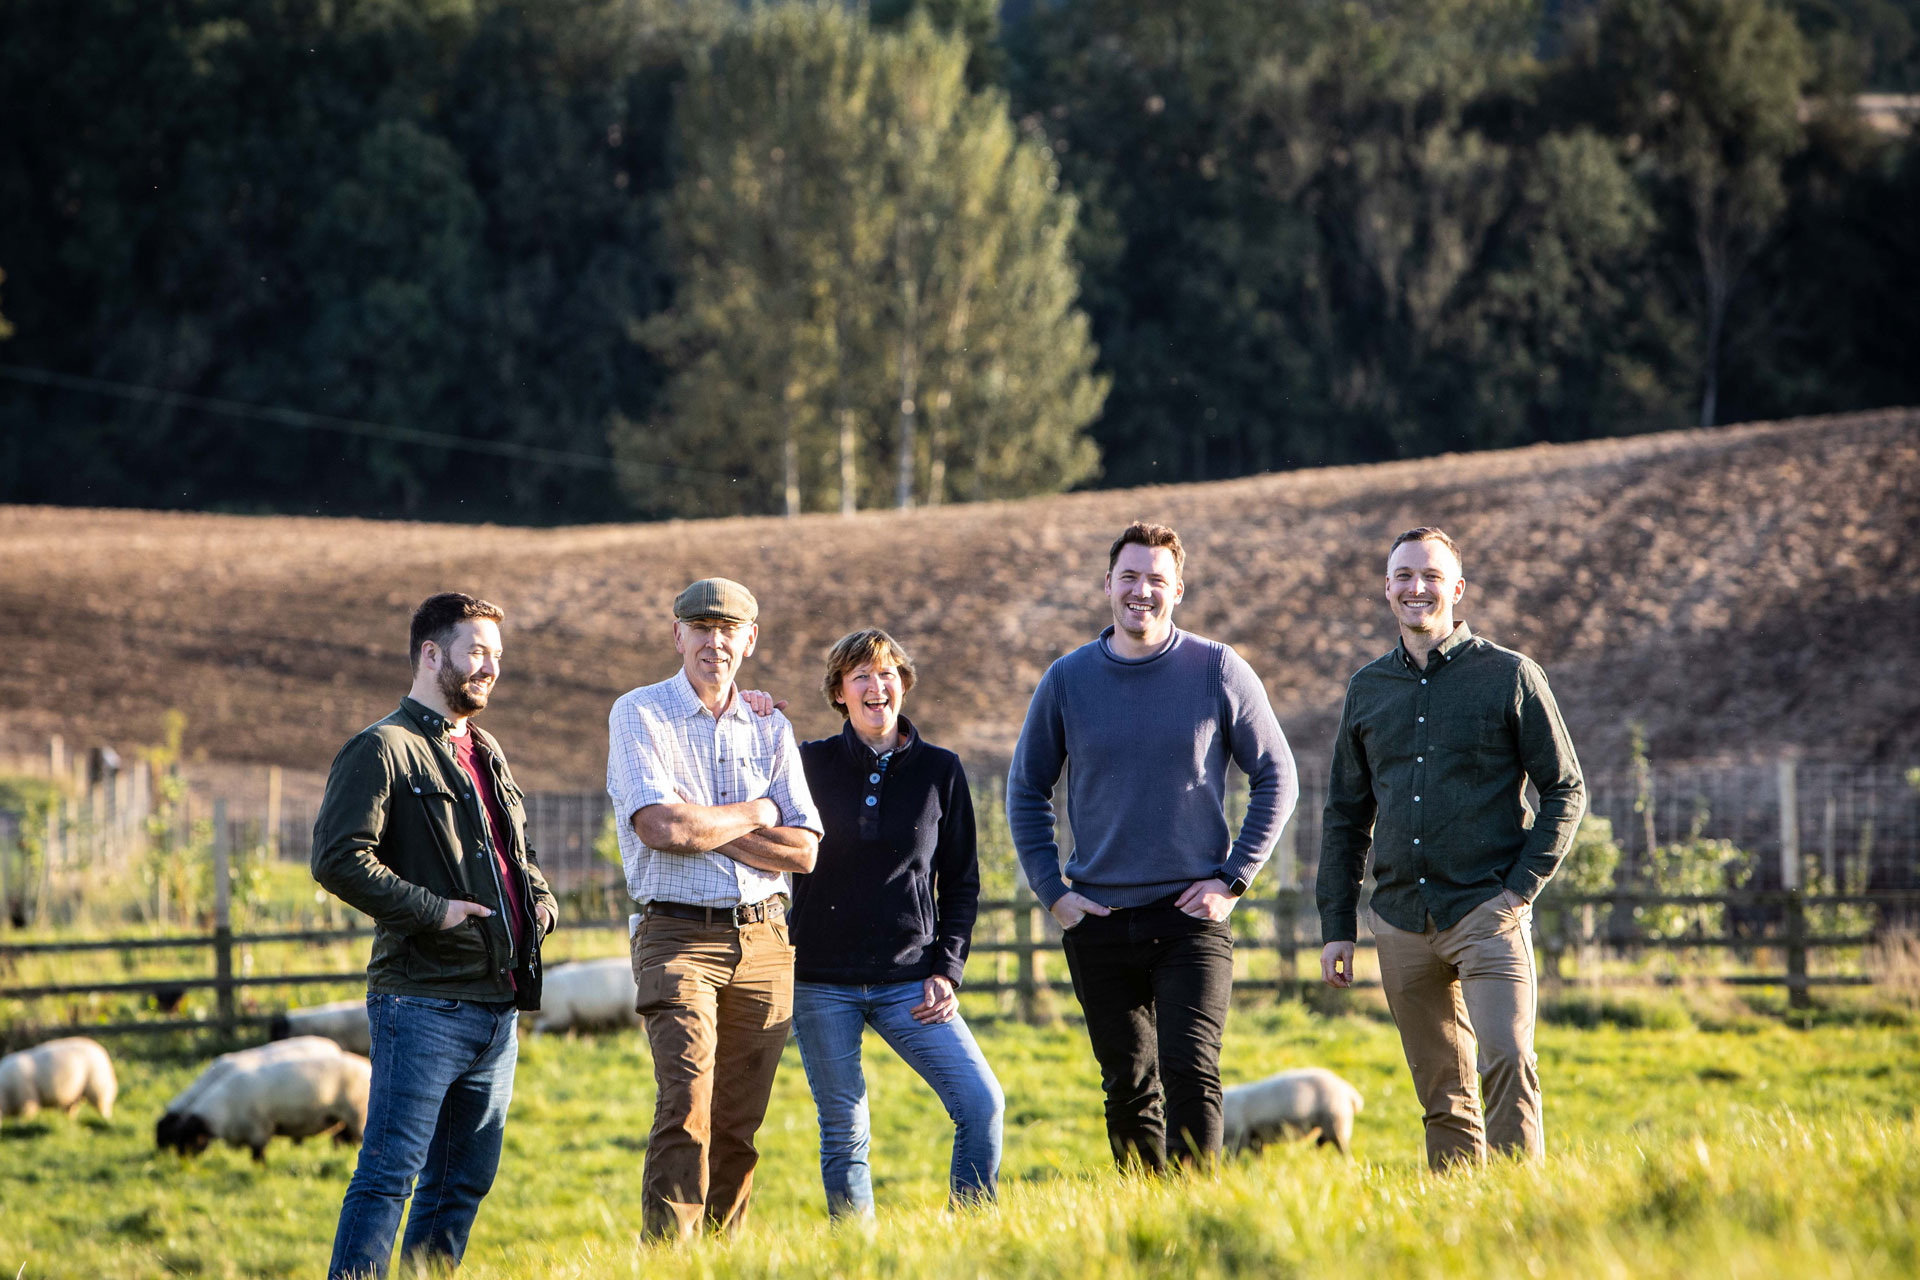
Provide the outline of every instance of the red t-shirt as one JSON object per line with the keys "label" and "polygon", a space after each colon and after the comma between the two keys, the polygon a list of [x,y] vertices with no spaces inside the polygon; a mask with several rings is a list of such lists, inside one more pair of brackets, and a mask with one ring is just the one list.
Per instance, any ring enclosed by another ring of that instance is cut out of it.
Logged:
{"label": "red t-shirt", "polygon": [[516,955],[525,955],[526,914],[515,869],[508,859],[506,833],[509,829],[508,820],[493,787],[490,769],[477,757],[474,736],[470,732],[450,738],[458,763],[470,778],[482,802],[490,830],[495,859],[505,896],[503,906],[508,916],[509,926]]}

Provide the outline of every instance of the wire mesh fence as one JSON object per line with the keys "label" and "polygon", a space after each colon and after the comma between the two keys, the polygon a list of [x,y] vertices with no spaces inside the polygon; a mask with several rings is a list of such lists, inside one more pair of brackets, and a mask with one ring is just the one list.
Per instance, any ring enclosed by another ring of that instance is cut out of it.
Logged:
{"label": "wire mesh fence", "polygon": [[[1655,849],[1694,840],[1728,841],[1743,863],[1737,882],[1748,890],[1802,889],[1820,894],[1920,890],[1920,767],[1881,763],[1628,763],[1588,769],[1589,812],[1608,821],[1621,858],[1613,880],[1622,892],[1651,889],[1648,873]],[[208,821],[217,804],[227,812],[234,848],[258,848],[277,861],[306,862],[325,775],[261,766],[175,766],[182,785],[172,789],[146,763],[103,759],[100,752],[65,753],[56,744],[39,763],[50,789],[28,803],[0,804],[0,929],[27,924],[61,878],[77,870],[125,867],[165,840],[186,858],[212,847]],[[610,914],[625,907],[610,801],[602,790],[529,792],[527,814],[529,841],[557,894],[601,900]],[[1300,768],[1301,801],[1253,895],[1295,891],[1310,902],[1317,872],[1325,766],[1305,759]],[[974,770],[984,893],[1010,898],[1025,886],[1001,816],[1005,784],[996,769]],[[1236,823],[1246,807],[1245,780],[1238,777],[1229,797],[1230,816]],[[1905,923],[1912,913],[1898,912],[1885,923]],[[1062,822],[1063,855],[1071,834]]]}

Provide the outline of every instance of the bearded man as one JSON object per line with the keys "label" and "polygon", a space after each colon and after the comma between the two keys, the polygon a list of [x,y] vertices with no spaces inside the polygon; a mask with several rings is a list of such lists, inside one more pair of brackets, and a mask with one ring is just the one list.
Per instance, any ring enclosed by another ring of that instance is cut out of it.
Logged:
{"label": "bearded man", "polygon": [[540,1007],[540,943],[556,922],[555,903],[525,838],[525,806],[497,741],[470,722],[488,703],[503,658],[499,607],[462,593],[442,593],[423,601],[411,622],[412,688],[395,712],[349,739],[333,763],[315,827],[310,867],[317,882],[377,923],[368,971],[372,1076],[363,1146],[341,1210],[328,1276],[385,1276],[408,1192],[414,1191],[402,1256],[424,1265],[459,1265],[475,1215],[497,1172],[517,1057],[516,1010]]}

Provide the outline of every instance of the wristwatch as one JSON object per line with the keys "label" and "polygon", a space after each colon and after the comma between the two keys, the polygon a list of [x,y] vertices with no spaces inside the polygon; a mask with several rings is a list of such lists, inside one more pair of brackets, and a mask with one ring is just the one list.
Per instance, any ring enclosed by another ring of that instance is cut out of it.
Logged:
{"label": "wristwatch", "polygon": [[[1249,886],[1249,882],[1243,878],[1236,878],[1226,881],[1227,892],[1233,897],[1237,898],[1243,895]],[[1224,880],[1224,871],[1222,876]]]}

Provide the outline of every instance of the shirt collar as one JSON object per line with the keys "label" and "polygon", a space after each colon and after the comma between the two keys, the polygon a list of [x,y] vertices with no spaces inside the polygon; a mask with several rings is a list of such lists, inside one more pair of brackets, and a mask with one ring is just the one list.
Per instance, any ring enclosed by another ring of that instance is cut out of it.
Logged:
{"label": "shirt collar", "polygon": [[[675,709],[682,718],[690,718],[703,714],[711,715],[682,667],[668,683],[675,702]],[[736,683],[730,703],[726,710],[713,719],[719,720],[730,719],[745,721],[750,721],[752,717],[745,705]]]}
{"label": "shirt collar", "polygon": [[[902,763],[918,747],[920,739],[916,729],[908,718],[902,714],[899,718],[900,743],[890,755]],[[880,757],[860,738],[849,720],[843,727],[842,739],[846,749],[857,759],[876,762]]]}
{"label": "shirt collar", "polygon": [[[1429,655],[1429,659],[1436,659],[1443,665],[1451,661],[1474,637],[1469,624],[1462,619],[1454,629]],[[1413,661],[1402,640],[1396,647],[1402,665],[1409,670],[1420,670]]]}

